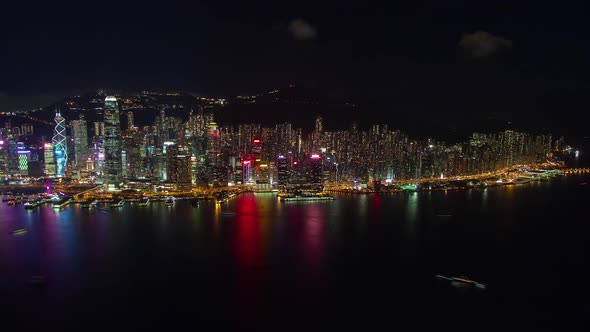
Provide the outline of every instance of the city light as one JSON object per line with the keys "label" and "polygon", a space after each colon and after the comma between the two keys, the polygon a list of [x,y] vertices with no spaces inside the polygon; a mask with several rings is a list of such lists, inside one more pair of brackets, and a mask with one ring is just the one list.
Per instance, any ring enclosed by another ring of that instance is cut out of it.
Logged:
{"label": "city light", "polygon": [[318,154],[312,154],[311,157],[311,159],[320,159],[320,155]]}

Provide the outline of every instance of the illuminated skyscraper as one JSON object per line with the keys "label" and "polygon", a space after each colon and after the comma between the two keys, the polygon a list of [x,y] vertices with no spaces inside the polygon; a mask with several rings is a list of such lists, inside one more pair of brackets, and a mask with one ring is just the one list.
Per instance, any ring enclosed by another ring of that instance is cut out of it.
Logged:
{"label": "illuminated skyscraper", "polygon": [[54,130],[54,134],[52,140],[52,142],[54,149],[56,165],[56,175],[60,177],[64,176],[66,169],[67,161],[68,157],[67,150],[66,134],[65,119],[63,118],[58,110],[56,113],[54,120],[56,124]]}
{"label": "illuminated skyscraper", "polygon": [[107,96],[105,99],[104,116],[104,154],[104,174],[106,183],[115,187],[119,184],[121,177],[122,164],[121,161],[121,141],[122,141],[120,124],[119,105],[117,99],[112,96]]}
{"label": "illuminated skyscraper", "polygon": [[50,143],[45,143],[44,148],[44,153],[45,175],[48,176],[55,176],[56,174],[56,169],[55,154],[53,145]]}
{"label": "illuminated skyscraper", "polygon": [[134,115],[132,111],[128,111],[127,113],[128,125],[128,130],[132,130],[134,127]]}
{"label": "illuminated skyscraper", "polygon": [[1,130],[0,131],[0,177],[4,177],[4,176],[8,175],[8,170],[6,157],[7,151],[7,145],[5,141],[3,139],[3,134]]}
{"label": "illuminated skyscraper", "polygon": [[220,166],[221,154],[221,139],[220,135],[221,131],[216,122],[212,122],[209,124],[208,137],[208,146],[209,166]]}
{"label": "illuminated skyscraper", "polygon": [[87,124],[85,119],[83,115],[80,115],[80,119],[72,121],[71,125],[72,129],[72,134],[74,141],[74,151],[75,165],[79,167],[85,167],[88,154],[88,143]]}
{"label": "illuminated skyscraper", "polygon": [[279,155],[278,158],[278,185],[282,187],[288,184],[289,178],[289,162],[287,158],[283,155]]}
{"label": "illuminated skyscraper", "polygon": [[176,190],[183,190],[190,191],[192,183],[191,168],[191,157],[186,146],[178,145],[171,145],[167,147],[167,160],[168,182],[176,184]]}

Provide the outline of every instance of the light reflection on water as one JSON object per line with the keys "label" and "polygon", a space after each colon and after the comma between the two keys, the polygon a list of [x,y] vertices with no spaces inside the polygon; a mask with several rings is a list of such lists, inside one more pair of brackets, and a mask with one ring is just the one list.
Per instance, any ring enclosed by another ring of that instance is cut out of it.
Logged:
{"label": "light reflection on water", "polygon": [[[283,285],[288,289],[297,285],[323,285],[332,283],[335,273],[345,286],[355,285],[354,275],[373,268],[386,278],[404,278],[386,273],[388,268],[396,268],[401,256],[409,258],[402,274],[421,274],[430,278],[442,266],[460,267],[466,275],[474,274],[483,279],[490,278],[500,271],[502,275],[512,270],[512,251],[489,253],[490,248],[503,248],[489,244],[502,243],[506,248],[533,247],[537,238],[526,237],[540,230],[515,232],[521,221],[502,222],[513,215],[541,219],[549,208],[566,215],[576,211],[561,211],[560,205],[551,201],[550,197],[566,197],[574,203],[577,198],[568,193],[573,190],[583,190],[578,180],[556,179],[544,183],[518,186],[443,192],[360,195],[338,195],[334,202],[294,203],[280,203],[274,194],[244,194],[222,205],[203,201],[198,208],[193,208],[189,201],[177,201],[174,207],[167,207],[160,201],[143,208],[130,204],[116,210],[104,205],[85,211],[74,204],[58,212],[48,205],[30,212],[19,206],[0,205],[0,262],[2,269],[0,290],[7,291],[33,275],[42,274],[52,279],[51,292],[73,297],[72,289],[94,288],[107,278],[115,291],[142,280],[151,286],[182,287],[174,284],[179,276],[188,280],[207,275],[207,282],[217,282],[231,295],[226,295],[246,314],[252,313],[245,308],[262,304],[270,285]],[[197,295],[205,290],[210,284],[182,285]],[[30,231],[23,237],[12,236],[12,230],[26,228]],[[543,211],[530,210],[537,202],[543,202]],[[562,227],[567,218],[561,218],[554,228]],[[406,280],[408,289],[419,287]],[[518,261],[524,261],[529,257],[522,253]],[[436,214],[452,216],[442,218]]]}

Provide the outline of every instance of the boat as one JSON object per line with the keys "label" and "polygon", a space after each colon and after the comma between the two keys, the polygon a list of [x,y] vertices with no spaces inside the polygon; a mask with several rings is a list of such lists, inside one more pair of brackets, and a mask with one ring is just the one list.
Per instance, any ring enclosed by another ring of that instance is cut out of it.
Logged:
{"label": "boat", "polygon": [[514,181],[515,184],[523,184],[530,183],[533,179],[530,177],[520,176],[522,177],[517,177]]}
{"label": "boat", "polygon": [[191,204],[192,206],[196,208],[199,207],[200,202],[199,199],[195,198],[196,199],[192,199]]}
{"label": "boat", "polygon": [[53,205],[54,209],[60,209],[66,206],[71,203],[71,198],[69,197],[65,197],[53,202]]}
{"label": "boat", "polygon": [[464,277],[448,277],[441,275],[436,275],[435,277],[439,280],[447,281],[451,284],[450,285],[456,288],[473,288],[481,290],[485,290],[487,288],[486,285],[477,282],[468,278]]}
{"label": "boat", "polygon": [[301,201],[331,201],[336,199],[333,196],[329,195],[286,195],[279,198],[280,202]]}
{"label": "boat", "polygon": [[114,208],[123,207],[125,204],[126,203],[124,198],[120,198],[116,200],[111,204],[111,208]]}
{"label": "boat", "polygon": [[168,206],[170,206],[174,205],[175,201],[175,198],[172,196],[167,196],[165,200],[165,204]]}
{"label": "boat", "polygon": [[43,204],[43,201],[41,200],[37,200],[35,201],[29,201],[24,204],[25,209],[30,210],[31,210],[37,207],[42,204]]}
{"label": "boat", "polygon": [[24,235],[28,232],[27,229],[23,229],[25,228],[21,229],[20,229],[13,231],[13,235],[15,236],[19,236]]}
{"label": "boat", "polygon": [[149,205],[150,201],[151,200],[147,197],[142,197],[139,203],[138,202],[138,206],[143,207],[147,207]]}
{"label": "boat", "polygon": [[95,199],[90,199],[86,200],[81,203],[81,207],[84,208],[91,208],[95,207],[98,203],[99,202]]}

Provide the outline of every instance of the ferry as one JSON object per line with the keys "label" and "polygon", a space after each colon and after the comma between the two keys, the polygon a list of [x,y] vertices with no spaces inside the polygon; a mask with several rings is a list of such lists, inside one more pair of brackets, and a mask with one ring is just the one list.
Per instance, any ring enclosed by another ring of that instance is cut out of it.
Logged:
{"label": "ferry", "polygon": [[150,201],[151,200],[147,197],[142,197],[139,203],[138,202],[138,206],[143,207],[147,207],[149,205]]}
{"label": "ferry", "polygon": [[99,202],[95,199],[89,199],[84,201],[82,201],[80,206],[83,208],[91,208],[95,207],[98,203]]}
{"label": "ferry", "polygon": [[54,202],[53,205],[54,209],[59,209],[63,208],[69,204],[70,204],[72,199],[69,197],[65,197],[60,199],[59,200]]}
{"label": "ferry", "polygon": [[111,208],[114,208],[123,207],[125,204],[126,203],[124,198],[120,198],[116,200],[115,200],[113,204],[111,204]]}
{"label": "ferry", "polygon": [[286,195],[280,197],[280,202],[285,203],[283,202],[300,201],[332,201],[336,199],[333,196],[329,195]]}
{"label": "ferry", "polygon": [[532,179],[531,177],[521,176],[522,177],[517,177],[514,181],[515,184],[524,184],[529,183],[533,180]]}
{"label": "ferry", "polygon": [[482,290],[486,290],[486,285],[477,282],[473,280],[469,279],[465,277],[448,277],[441,275],[436,275],[435,277],[440,280],[447,281],[449,281],[451,286],[455,287],[456,288],[474,288]]}
{"label": "ferry", "polygon": [[27,234],[27,229],[23,228],[24,229],[20,229],[13,231],[13,235],[15,236],[19,236]]}
{"label": "ferry", "polygon": [[43,204],[43,201],[41,200],[37,200],[35,201],[29,201],[24,204],[25,209],[30,210],[31,210],[37,207],[42,204]]}
{"label": "ferry", "polygon": [[167,196],[165,200],[165,204],[168,206],[170,206],[174,205],[175,201],[175,198],[172,196]]}

